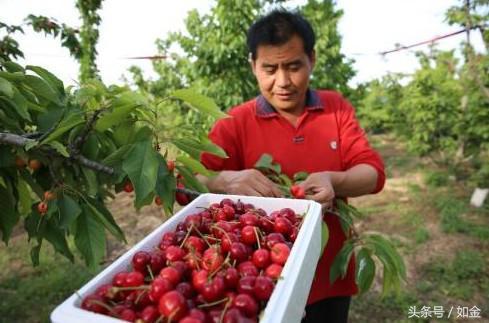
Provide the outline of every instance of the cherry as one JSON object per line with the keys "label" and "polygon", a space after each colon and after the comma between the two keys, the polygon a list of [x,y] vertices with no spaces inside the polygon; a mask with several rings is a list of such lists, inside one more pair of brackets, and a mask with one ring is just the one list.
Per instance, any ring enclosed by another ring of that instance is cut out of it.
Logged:
{"label": "cherry", "polygon": [[290,253],[290,248],[284,243],[277,243],[272,247],[271,252],[271,261],[280,265],[284,265]]}
{"label": "cherry", "polygon": [[273,233],[268,234],[265,239],[266,246],[270,249],[277,243],[284,243],[286,240],[282,234],[280,233],[273,232]]}
{"label": "cherry", "polygon": [[278,217],[275,221],[274,227],[274,231],[286,235],[292,230],[292,223],[285,217]]}
{"label": "cherry", "polygon": [[226,233],[221,239],[221,249],[224,253],[230,251],[232,243],[234,242],[238,242],[239,240],[236,234],[232,233]]}
{"label": "cherry", "polygon": [[121,287],[125,285],[125,283],[126,277],[128,273],[126,272],[120,272],[115,275],[114,276],[112,280],[112,284],[117,287]]}
{"label": "cherry", "polygon": [[196,318],[189,316],[187,316],[185,317],[178,322],[181,323],[201,323],[205,321],[202,321]]}
{"label": "cherry", "polygon": [[180,247],[171,245],[172,246],[168,246],[165,251],[165,255],[166,259],[172,262],[175,261],[182,260],[186,254],[186,252],[181,248]]}
{"label": "cherry", "polygon": [[267,267],[265,271],[265,275],[273,279],[278,279],[280,276],[283,267],[277,264],[273,263]]}
{"label": "cherry", "polygon": [[25,167],[26,165],[26,161],[22,158],[18,156],[16,156],[15,160],[15,164],[18,169],[21,169]]}
{"label": "cherry", "polygon": [[162,204],[161,198],[158,196],[156,196],[154,200],[155,204],[159,206],[163,205]]}
{"label": "cherry", "polygon": [[[190,201],[189,197],[184,193],[178,192],[175,193],[175,198],[178,204],[182,206],[187,205]],[[181,188],[181,189],[185,188],[183,184],[182,183],[178,183],[177,186],[177,188]]]}
{"label": "cherry", "polygon": [[34,171],[35,171],[39,170],[42,166],[41,162],[39,160],[35,159],[31,159],[29,162],[29,168],[30,168]]}
{"label": "cherry", "polygon": [[205,241],[201,238],[194,236],[189,236],[186,241],[185,240],[184,246],[187,250],[191,251],[193,250],[202,253],[206,249],[206,245]]}
{"label": "cherry", "polygon": [[267,301],[270,297],[272,293],[274,288],[274,284],[271,278],[264,276],[260,276],[258,277],[257,277],[255,282],[253,291],[255,296],[258,300]]}
{"label": "cherry", "polygon": [[248,245],[252,245],[256,243],[257,241],[257,237],[256,228],[255,226],[247,225],[241,229],[241,238],[240,240],[244,243]]}
{"label": "cherry", "polygon": [[252,226],[256,226],[259,224],[258,217],[253,213],[248,212],[240,216],[239,220],[243,227],[244,226],[248,225]]}
{"label": "cherry", "polygon": [[293,197],[297,199],[304,199],[305,197],[305,193],[304,188],[298,185],[292,185],[290,188],[290,192]]}
{"label": "cherry", "polygon": [[225,285],[224,281],[221,277],[217,276],[210,280],[212,281],[206,283],[201,289],[201,293],[203,297],[206,302],[212,302],[216,301],[221,298],[222,298],[225,290]]}
{"label": "cherry", "polygon": [[128,193],[133,192],[134,189],[132,183],[130,182],[126,182],[124,185],[123,190]]}
{"label": "cherry", "polygon": [[142,310],[140,314],[140,318],[143,322],[140,323],[153,323],[158,319],[159,315],[158,309],[153,305],[148,305]]}
{"label": "cherry", "polygon": [[149,294],[149,298],[154,302],[158,302],[161,297],[167,292],[172,290],[174,285],[167,279],[165,278],[160,277],[156,277],[151,284]]}
{"label": "cherry", "polygon": [[160,313],[166,317],[171,318],[171,320],[177,321],[184,317],[187,312],[187,305],[184,296],[177,291],[169,291],[163,295],[160,299],[158,308]]}
{"label": "cherry", "polygon": [[297,238],[299,231],[299,229],[295,227],[293,227],[289,233],[289,240],[293,242],[295,242],[295,241]]}
{"label": "cherry", "polygon": [[175,161],[171,160],[168,160],[167,163],[167,168],[169,172],[173,172],[175,168],[176,164],[175,166]]}
{"label": "cherry", "polygon": [[232,288],[236,287],[239,281],[239,273],[237,269],[233,267],[230,267],[225,270],[224,279],[225,284],[228,288]]}
{"label": "cherry", "polygon": [[144,251],[140,251],[135,253],[132,259],[132,265],[134,269],[134,270],[138,271],[142,273],[146,273],[147,269],[147,267],[146,267],[149,263],[151,259],[151,255],[148,252]]}
{"label": "cherry", "polygon": [[242,276],[257,276],[258,274],[258,270],[257,268],[252,261],[247,261],[240,263],[238,266],[238,271],[241,275]]}
{"label": "cherry", "polygon": [[97,313],[104,314],[108,311],[106,307],[100,304],[105,304],[104,301],[103,297],[100,296],[95,294],[92,294],[88,296],[82,301],[81,308],[90,311]]}
{"label": "cherry", "polygon": [[274,229],[274,223],[270,218],[266,217],[261,217],[259,220],[259,226],[263,231],[267,233],[271,233]]}
{"label": "cherry", "polygon": [[206,321],[206,317],[205,312],[199,309],[194,308],[189,311],[189,315],[188,316],[198,319],[202,323]]}
{"label": "cherry", "polygon": [[237,261],[238,263],[244,261],[248,258],[248,254],[246,246],[243,243],[239,242],[233,242],[231,245],[229,252],[230,258]]}
{"label": "cherry", "polygon": [[194,296],[195,292],[194,289],[190,283],[186,282],[181,282],[176,286],[175,290],[176,290],[182,294],[186,299],[190,299]]}
{"label": "cherry", "polygon": [[202,259],[202,267],[207,270],[211,272],[213,272],[219,268],[222,264],[224,260],[224,258],[220,251],[218,247],[211,247],[204,252]]}
{"label": "cherry", "polygon": [[258,311],[258,305],[254,298],[251,296],[247,294],[242,294],[242,293],[237,295],[233,302],[233,306],[243,312],[246,316],[250,317],[254,317],[257,315]]}
{"label": "cherry", "polygon": [[150,260],[150,266],[151,270],[154,275],[157,275],[164,266],[166,260],[164,254],[158,250],[155,250],[155,251],[151,253]]}
{"label": "cherry", "polygon": [[120,318],[125,321],[132,322],[134,322],[135,321],[137,317],[135,311],[131,309],[127,308],[123,310],[122,311],[120,314]]}
{"label": "cherry", "polygon": [[51,191],[45,191],[44,194],[44,201],[50,201],[56,199],[56,193]]}
{"label": "cherry", "polygon": [[279,211],[279,215],[285,217],[290,221],[293,223],[296,222],[296,217],[295,213],[292,209],[288,208],[284,208]]}
{"label": "cherry", "polygon": [[206,270],[199,270],[192,275],[192,284],[194,288],[198,291],[200,291],[206,283],[208,278],[208,271]]}
{"label": "cherry", "polygon": [[42,215],[46,214],[48,210],[48,204],[45,202],[43,201],[39,203],[38,202],[37,209],[41,216]]}
{"label": "cherry", "polygon": [[228,198],[225,198],[219,203],[221,207],[228,206],[232,207],[233,209],[233,214],[234,212],[235,203],[232,200]]}
{"label": "cherry", "polygon": [[164,278],[171,282],[174,286],[178,284],[181,280],[182,276],[180,272],[176,268],[172,267],[166,267],[162,269],[159,274],[159,277]]}
{"label": "cherry", "polygon": [[258,268],[265,268],[269,265],[271,261],[270,256],[270,252],[266,249],[261,248],[255,251],[252,256],[252,261],[254,265]]}
{"label": "cherry", "polygon": [[144,275],[141,273],[137,271],[133,271],[135,272],[131,272],[126,275],[123,287],[135,287],[140,286],[144,284]]}
{"label": "cherry", "polygon": [[252,295],[253,295],[254,291],[254,287],[256,282],[256,276],[247,276],[243,277],[239,280],[237,289],[239,293],[246,293]]}

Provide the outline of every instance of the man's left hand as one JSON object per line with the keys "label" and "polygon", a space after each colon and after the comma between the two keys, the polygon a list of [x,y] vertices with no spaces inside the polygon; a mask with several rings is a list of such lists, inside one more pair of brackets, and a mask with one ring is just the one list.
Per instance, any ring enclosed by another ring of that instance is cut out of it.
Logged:
{"label": "man's left hand", "polygon": [[306,198],[313,200],[321,204],[323,209],[329,209],[332,207],[334,198],[335,198],[335,193],[332,182],[331,175],[329,172],[318,172],[310,174],[302,183],[298,184],[303,187],[306,194]]}

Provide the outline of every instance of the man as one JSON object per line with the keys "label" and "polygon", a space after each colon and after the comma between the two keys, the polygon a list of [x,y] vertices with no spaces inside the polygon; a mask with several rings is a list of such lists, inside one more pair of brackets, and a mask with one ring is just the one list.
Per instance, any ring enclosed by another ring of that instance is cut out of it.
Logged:
{"label": "man", "polygon": [[[315,64],[315,35],[309,23],[298,14],[280,10],[274,10],[254,23],[249,29],[247,42],[250,53],[251,68],[257,80],[261,95],[230,110],[231,118],[219,120],[209,134],[210,139],[224,149],[230,158],[223,159],[204,153],[201,160],[207,168],[218,171],[218,175],[212,178],[198,177],[213,192],[223,192],[232,194],[280,197],[281,193],[275,184],[253,167],[262,154],[269,153],[282,167],[282,171],[290,177],[297,172],[304,171],[310,174],[301,185],[309,198],[322,204],[325,209],[331,207],[334,197],[344,198],[379,192],[382,188],[385,180],[383,163],[378,154],[370,147],[363,131],[359,126],[352,107],[340,94],[332,91],[316,91],[309,88],[309,80]],[[345,239],[337,216],[326,214],[324,218],[329,228],[330,238],[318,265],[308,300],[304,322],[346,322],[351,296],[358,292],[354,278],[355,268],[354,261],[350,262],[346,277],[329,284],[329,270],[334,258],[341,248]]]}

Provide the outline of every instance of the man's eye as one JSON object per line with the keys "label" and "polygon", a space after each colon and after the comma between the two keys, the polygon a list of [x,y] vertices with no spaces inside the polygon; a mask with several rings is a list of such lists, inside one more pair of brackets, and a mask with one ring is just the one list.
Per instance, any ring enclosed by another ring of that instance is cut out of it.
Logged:
{"label": "man's eye", "polygon": [[290,65],[289,68],[291,71],[297,71],[299,70],[301,66],[298,64],[292,64],[294,65]]}
{"label": "man's eye", "polygon": [[275,72],[275,68],[271,67],[267,67],[269,68],[265,68],[265,72],[268,74],[273,74]]}

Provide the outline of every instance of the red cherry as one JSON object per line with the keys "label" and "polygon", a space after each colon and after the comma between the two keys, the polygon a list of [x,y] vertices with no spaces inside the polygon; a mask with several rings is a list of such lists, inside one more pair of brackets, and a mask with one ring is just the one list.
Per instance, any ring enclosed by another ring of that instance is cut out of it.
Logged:
{"label": "red cherry", "polygon": [[233,306],[243,312],[246,316],[250,317],[254,317],[257,315],[258,311],[258,305],[254,298],[247,294],[238,294],[234,300],[233,302]]}
{"label": "red cherry", "polygon": [[286,241],[284,237],[281,233],[275,233],[275,232],[267,235],[265,239],[266,245],[270,250],[276,243],[283,243]]}
{"label": "red cherry", "polygon": [[102,297],[98,295],[92,294],[88,296],[82,301],[81,307],[86,310],[97,313],[104,314],[108,312],[107,308],[99,304],[105,304],[104,301],[103,297]]}
{"label": "red cherry", "polygon": [[252,261],[254,265],[258,268],[265,268],[269,265],[271,261],[270,256],[270,252],[266,249],[261,248],[255,251],[252,256]]}
{"label": "red cherry", "polygon": [[34,171],[35,171],[39,170],[42,166],[41,162],[40,161],[36,159],[33,159],[29,161],[29,168],[30,168]]}
{"label": "red cherry", "polygon": [[290,188],[290,192],[293,197],[297,199],[304,199],[305,197],[305,193],[304,188],[298,185],[292,185]]}
{"label": "red cherry", "polygon": [[218,299],[222,298],[225,290],[225,285],[224,281],[221,277],[217,276],[215,277],[209,282],[208,282],[204,285],[200,291],[206,302],[213,302],[218,300]]}
{"label": "red cherry", "polygon": [[240,216],[239,220],[243,227],[244,226],[248,225],[252,226],[256,226],[259,224],[258,217],[253,213],[249,213],[249,212]]}
{"label": "red cherry", "polygon": [[45,202],[43,201],[39,203],[38,202],[37,209],[41,216],[42,215],[46,214],[48,210],[48,204]]}
{"label": "red cherry", "polygon": [[186,282],[180,282],[176,287],[175,289],[179,292],[187,299],[189,299],[193,297],[195,293],[194,289],[190,283]]}
{"label": "red cherry", "polygon": [[112,284],[117,287],[121,287],[124,286],[127,274],[129,274],[126,272],[120,272],[115,275],[114,276],[112,280]]}
{"label": "red cherry", "polygon": [[271,252],[271,261],[280,265],[284,265],[290,253],[290,248],[284,243],[277,243],[272,247]]}
{"label": "red cherry", "polygon": [[124,287],[135,287],[140,286],[144,284],[144,275],[141,273],[137,271],[135,271],[127,274],[125,278]]}
{"label": "red cherry", "polygon": [[272,293],[274,288],[274,284],[271,278],[264,276],[259,276],[258,278],[257,276],[254,286],[254,294],[255,296],[258,300],[267,301],[270,297]]}
{"label": "red cherry", "polygon": [[243,243],[239,242],[233,242],[231,245],[229,253],[231,259],[236,260],[238,263],[244,261],[248,258],[248,254],[246,246]]}
{"label": "red cherry", "polygon": [[206,283],[208,278],[208,271],[206,270],[199,270],[192,275],[192,284],[194,288],[199,292]]}
{"label": "red cherry", "polygon": [[176,285],[181,281],[181,274],[176,268],[172,267],[166,267],[162,269],[159,274],[159,277],[167,279],[175,286]]}
{"label": "red cherry", "polygon": [[158,309],[154,306],[152,305],[148,305],[141,311],[140,315],[141,321],[142,319],[144,323],[153,323],[158,319],[159,315]]}
{"label": "red cherry", "polygon": [[244,243],[248,245],[252,245],[256,243],[257,241],[257,233],[255,232],[256,228],[255,226],[245,225],[241,230],[241,238],[240,240]]}
{"label": "red cherry", "polygon": [[197,319],[202,323],[206,321],[206,317],[205,312],[199,309],[194,308],[189,311],[189,316]]}
{"label": "red cherry", "polygon": [[265,275],[275,280],[279,278],[282,270],[283,268],[282,266],[274,263],[273,263],[267,267],[265,271]]}
{"label": "red cherry", "polygon": [[[178,204],[182,206],[187,205],[190,201],[189,197],[184,193],[178,192],[175,193],[175,198]],[[183,184],[182,183],[178,183],[177,186],[177,188],[185,188]]]}
{"label": "red cherry", "polygon": [[135,321],[137,317],[135,311],[131,309],[127,308],[123,310],[122,311],[120,314],[120,318],[125,321],[132,322],[134,322]]}
{"label": "red cherry", "polygon": [[252,261],[247,261],[240,263],[238,266],[238,271],[241,275],[242,276],[257,276],[258,274],[258,270],[257,268]]}
{"label": "red cherry", "polygon": [[202,321],[196,318],[189,316],[187,316],[185,317],[178,322],[181,323],[201,323],[205,321]]}
{"label": "red cherry", "polygon": [[166,317],[171,319],[177,321],[184,317],[187,312],[187,305],[184,296],[177,291],[169,291],[162,296],[159,301],[159,312]]}
{"label": "red cherry", "polygon": [[288,208],[284,208],[279,211],[279,215],[285,217],[290,221],[293,223],[296,221],[296,215],[294,211],[292,209]]}
{"label": "red cherry", "polygon": [[186,252],[181,248],[177,246],[175,246],[171,245],[173,246],[168,246],[165,251],[165,255],[166,259],[172,262],[175,261],[182,260],[186,254]]}
{"label": "red cherry", "polygon": [[216,270],[220,267],[224,260],[224,258],[219,249],[214,247],[211,247],[204,252],[202,260],[202,267],[210,272],[214,272]]}
{"label": "red cherry", "polygon": [[132,259],[132,265],[134,269],[134,270],[138,271],[144,274],[147,272],[147,266],[151,260],[151,256],[148,252],[144,251],[140,251],[136,253],[135,253]]}
{"label": "red cherry", "polygon": [[247,276],[243,277],[239,280],[237,289],[239,293],[246,293],[252,295],[253,295],[254,291],[255,282],[257,277],[255,276]]}
{"label": "red cherry", "polygon": [[206,245],[205,241],[201,238],[194,236],[189,236],[185,242],[184,247],[189,251],[196,251],[200,253],[204,252]]}
{"label": "red cherry", "polygon": [[223,235],[221,239],[221,250],[225,253],[230,251],[232,243],[234,242],[238,242],[239,240],[236,234],[232,233],[228,233],[224,235]]}
{"label": "red cherry", "polygon": [[224,279],[225,284],[228,288],[232,288],[236,287],[239,281],[240,275],[239,277],[239,273],[237,269],[233,267],[228,267],[225,272]]}
{"label": "red cherry", "polygon": [[153,274],[153,275],[157,275],[164,266],[166,260],[164,255],[161,251],[157,250],[156,250],[151,253],[150,263],[150,267]]}
{"label": "red cherry", "polygon": [[149,297],[153,302],[158,302],[161,297],[167,292],[172,290],[174,285],[167,279],[165,278],[160,277],[156,277],[153,281],[150,286]]}
{"label": "red cherry", "polygon": [[274,231],[286,235],[292,230],[292,224],[287,218],[283,217],[278,217],[275,221],[274,227]]}
{"label": "red cherry", "polygon": [[45,191],[44,194],[44,200],[46,201],[50,201],[56,199],[56,193],[51,191]]}
{"label": "red cherry", "polygon": [[124,185],[123,190],[128,193],[133,192],[134,189],[132,183],[130,182],[126,182]]}
{"label": "red cherry", "polygon": [[176,164],[175,166],[175,161],[171,160],[168,160],[167,163],[167,168],[169,172],[173,172],[175,168]]}

